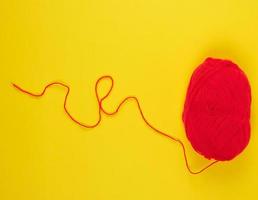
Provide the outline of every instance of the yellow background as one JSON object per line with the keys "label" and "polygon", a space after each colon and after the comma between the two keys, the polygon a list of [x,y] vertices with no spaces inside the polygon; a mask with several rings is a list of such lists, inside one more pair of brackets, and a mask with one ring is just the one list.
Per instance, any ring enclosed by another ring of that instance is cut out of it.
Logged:
{"label": "yellow background", "polygon": [[[257,111],[258,79],[258,0],[218,0],[214,1],[200,0],[132,0],[128,1],[116,0],[1,0],[0,7],[0,77],[0,107],[1,111],[0,130],[0,199],[7,200],[124,200],[211,199],[258,199],[258,172]],[[68,102],[71,113],[83,122],[92,123],[97,120],[97,106],[94,94],[94,83],[99,76],[109,74],[114,77],[116,84],[112,94],[105,104],[108,109],[113,110],[122,98],[129,94],[138,96],[146,116],[155,126],[184,141],[192,169],[198,169],[207,164],[206,160],[193,151],[185,136],[181,116],[186,90],[190,76],[195,67],[208,56],[231,59],[242,67],[249,78],[252,88],[253,101],[252,106],[252,135],[249,145],[241,155],[232,161],[218,164],[199,176],[190,176],[185,167],[181,149],[179,145],[153,132],[141,120],[135,103],[129,101],[116,117],[105,117],[98,128],[87,130],[76,125],[65,115],[62,107],[65,90],[59,87],[52,87],[43,98],[37,99],[19,93],[9,83],[14,82],[31,91],[40,92],[46,84],[52,81],[61,81],[70,85],[72,89]]]}

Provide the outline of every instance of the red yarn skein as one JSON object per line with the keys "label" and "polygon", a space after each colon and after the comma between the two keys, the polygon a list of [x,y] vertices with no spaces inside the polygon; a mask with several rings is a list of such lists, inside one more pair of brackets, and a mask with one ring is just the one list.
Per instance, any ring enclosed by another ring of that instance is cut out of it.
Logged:
{"label": "red yarn skein", "polygon": [[251,89],[247,77],[237,65],[228,60],[224,60],[211,58],[207,58],[194,72],[191,78],[186,97],[183,114],[183,120],[187,136],[193,148],[199,153],[208,159],[213,159],[221,161],[230,160],[232,159],[242,152],[248,144],[250,137],[250,117],[251,95]]}
{"label": "red yarn skein", "polygon": [[[250,119],[251,91],[248,79],[238,66],[230,61],[226,60],[207,58],[193,73],[188,89],[183,114],[183,119],[185,126],[187,136],[195,150],[207,158],[215,160],[199,170],[195,171],[191,169],[188,161],[185,147],[183,142],[179,139],[155,127],[147,120],[136,96],[127,96],[120,102],[114,111],[108,111],[102,107],[102,103],[110,94],[114,86],[114,81],[112,77],[108,75],[98,78],[95,84],[95,93],[98,104],[98,118],[96,122],[92,124],[83,123],[74,117],[69,111],[67,107],[67,99],[70,92],[69,85],[59,82],[53,82],[46,85],[42,92],[38,93],[34,93],[26,90],[15,84],[11,84],[18,90],[28,95],[35,97],[42,97],[50,86],[63,86],[66,90],[66,94],[64,100],[63,107],[65,112],[73,122],[85,128],[94,128],[98,126],[102,119],[102,114],[112,116],[118,113],[120,109],[127,101],[131,100],[135,101],[142,119],[146,125],[156,132],[178,143],[182,148],[186,167],[191,174],[199,174],[201,173],[219,161],[230,160],[242,152],[249,142],[250,136]],[[104,80],[109,80],[111,83],[110,88],[104,96],[100,96],[98,92],[99,83]]]}

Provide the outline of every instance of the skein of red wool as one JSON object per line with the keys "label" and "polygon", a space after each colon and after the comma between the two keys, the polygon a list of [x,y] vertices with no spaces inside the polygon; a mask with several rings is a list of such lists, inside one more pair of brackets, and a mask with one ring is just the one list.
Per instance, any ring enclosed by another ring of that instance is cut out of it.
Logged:
{"label": "skein of red wool", "polygon": [[224,161],[233,159],[243,151],[248,144],[250,137],[250,119],[251,91],[250,86],[247,78],[241,69],[235,64],[228,60],[224,60],[211,58],[207,58],[193,73],[189,84],[184,107],[183,116],[183,121],[185,126],[186,134],[194,149],[208,159],[214,159],[220,161]]}
{"label": "skein of red wool", "polygon": [[[82,127],[87,128],[95,128],[100,124],[103,114],[110,116],[117,114],[123,105],[130,100],[135,101],[141,117],[147,126],[157,133],[162,135],[178,143],[182,148],[186,167],[191,174],[199,174],[218,162],[232,159],[244,150],[249,141],[250,135],[250,125],[249,123],[250,115],[251,93],[249,84],[246,77],[236,64],[226,60],[207,58],[195,71],[192,76],[187,93],[184,109],[183,116],[187,136],[195,150],[209,159],[214,159],[216,160],[196,171],[191,169],[188,160],[184,143],[179,139],[155,127],[147,120],[141,107],[140,102],[136,96],[127,96],[120,102],[114,111],[108,111],[102,105],[103,101],[109,96],[114,86],[114,81],[112,77],[108,75],[98,78],[95,84],[95,94],[98,105],[98,118],[96,122],[92,124],[88,124],[80,121],[72,115],[67,107],[67,101],[70,91],[69,85],[61,82],[54,82],[47,84],[40,93],[35,93],[28,91],[13,83],[12,85],[21,92],[34,97],[42,97],[48,88],[54,86],[60,86],[66,89],[66,93],[63,105],[64,111],[71,120]],[[98,90],[100,81],[108,80],[111,84],[108,91],[104,96],[100,96]]]}

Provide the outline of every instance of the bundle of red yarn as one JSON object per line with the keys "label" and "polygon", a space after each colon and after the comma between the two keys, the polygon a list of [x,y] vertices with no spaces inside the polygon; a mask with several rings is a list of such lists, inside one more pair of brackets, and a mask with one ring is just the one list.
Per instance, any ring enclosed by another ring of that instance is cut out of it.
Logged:
{"label": "bundle of red yarn", "polygon": [[231,160],[241,153],[249,143],[250,135],[250,118],[251,92],[250,85],[246,76],[242,70],[234,63],[228,60],[216,59],[212,58],[208,58],[193,72],[187,91],[183,114],[183,120],[185,127],[187,137],[194,149],[208,159],[213,159],[221,161]]}
{"label": "bundle of red yarn", "polygon": [[[12,84],[15,88],[24,93],[36,97],[42,97],[49,87],[58,85],[66,88],[66,93],[63,105],[65,112],[72,121],[85,128],[94,128],[98,126],[102,119],[102,114],[110,116],[117,114],[124,103],[130,100],[134,100],[139,110],[141,117],[147,126],[156,132],[180,144],[182,148],[186,166],[188,170],[191,174],[199,174],[211,166],[219,161],[231,160],[243,151],[248,144],[250,137],[250,119],[251,91],[249,83],[247,78],[243,71],[235,64],[228,60],[217,59],[211,58],[207,58],[193,73],[188,87],[183,114],[183,121],[185,126],[186,134],[194,149],[208,159],[216,159],[198,171],[194,171],[190,168],[186,154],[184,143],[179,139],[171,135],[166,133],[155,127],[147,120],[143,112],[138,99],[136,96],[127,96],[121,101],[115,110],[111,112],[104,109],[102,103],[110,94],[114,85],[113,77],[108,75],[100,77],[96,82],[95,87],[95,93],[99,107],[98,109],[99,117],[97,121],[93,124],[86,124],[76,119],[67,109],[67,100],[70,90],[69,86],[61,82],[53,82],[46,85],[42,92],[38,93],[33,93],[22,88],[16,84]],[[102,98],[98,92],[99,83],[103,80],[109,80],[111,85],[107,93]]]}

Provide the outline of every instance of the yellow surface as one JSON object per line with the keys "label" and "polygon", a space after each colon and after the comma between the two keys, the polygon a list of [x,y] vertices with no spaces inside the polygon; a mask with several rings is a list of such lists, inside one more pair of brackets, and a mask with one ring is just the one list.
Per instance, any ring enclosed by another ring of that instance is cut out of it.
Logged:
{"label": "yellow surface", "polygon": [[[258,172],[257,109],[258,79],[258,0],[219,0],[215,1],[199,0],[150,0],[121,1],[117,0],[21,0],[1,0],[0,7],[1,32],[0,51],[0,107],[1,111],[0,146],[0,199],[5,200],[148,200],[187,199],[257,199]],[[179,145],[153,132],[143,123],[133,102],[128,103],[116,117],[104,117],[101,126],[92,130],[87,130],[77,126],[64,114],[62,106],[65,90],[58,87],[51,88],[43,98],[37,99],[22,94],[12,88],[10,83],[14,82],[31,91],[38,92],[50,81],[62,81],[70,85],[72,89],[69,99],[69,110],[81,121],[92,123],[97,119],[97,107],[94,95],[94,82],[100,75],[107,74],[113,75],[116,83],[113,93],[105,104],[108,109],[113,109],[124,96],[129,95],[138,96],[146,116],[154,125],[183,140],[186,145],[192,169],[198,169],[209,162],[196,154],[186,139],[181,118],[181,114],[189,78],[193,70],[207,56],[231,59],[242,67],[248,76],[252,87],[253,102],[252,107],[252,136],[249,146],[240,156],[230,162],[220,163],[199,176],[191,176],[185,168],[181,149]]]}

